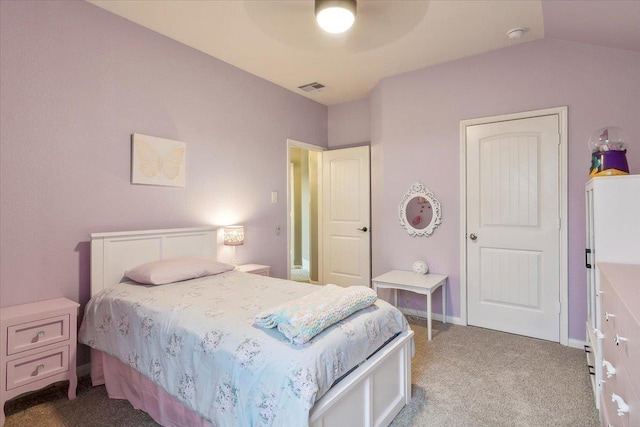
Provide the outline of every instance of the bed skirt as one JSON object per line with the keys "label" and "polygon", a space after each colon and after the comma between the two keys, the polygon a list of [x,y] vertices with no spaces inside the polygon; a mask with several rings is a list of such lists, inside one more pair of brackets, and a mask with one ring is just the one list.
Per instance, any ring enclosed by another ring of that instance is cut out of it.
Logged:
{"label": "bed skirt", "polygon": [[126,399],[137,409],[142,410],[147,413],[158,423],[166,427],[212,427],[211,423],[201,418],[194,412],[187,408],[179,401],[138,372],[114,357],[95,349],[91,349],[91,376],[93,386],[105,385],[108,396],[112,399]]}

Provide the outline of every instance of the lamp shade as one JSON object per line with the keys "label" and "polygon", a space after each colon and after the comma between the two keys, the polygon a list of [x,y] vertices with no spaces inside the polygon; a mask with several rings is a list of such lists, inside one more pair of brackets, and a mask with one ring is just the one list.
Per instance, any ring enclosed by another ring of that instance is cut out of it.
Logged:
{"label": "lamp shade", "polygon": [[231,246],[236,246],[244,244],[244,226],[228,226],[224,228],[224,245]]}
{"label": "lamp shade", "polygon": [[357,4],[356,0],[315,0],[315,9],[316,19],[319,25],[324,31],[335,34],[344,32],[350,28],[353,24],[355,19]]}

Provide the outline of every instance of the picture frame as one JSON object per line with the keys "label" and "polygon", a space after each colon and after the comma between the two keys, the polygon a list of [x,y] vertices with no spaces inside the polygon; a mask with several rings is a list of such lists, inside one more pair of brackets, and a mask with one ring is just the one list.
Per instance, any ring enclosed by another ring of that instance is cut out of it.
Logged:
{"label": "picture frame", "polygon": [[135,133],[131,137],[131,183],[133,184],[180,187],[184,188],[186,184],[186,146],[184,142]]}

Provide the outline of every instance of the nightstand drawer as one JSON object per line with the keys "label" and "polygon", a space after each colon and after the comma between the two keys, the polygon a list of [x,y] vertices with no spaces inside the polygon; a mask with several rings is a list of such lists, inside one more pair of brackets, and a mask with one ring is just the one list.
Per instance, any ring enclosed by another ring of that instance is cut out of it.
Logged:
{"label": "nightstand drawer", "polygon": [[62,341],[68,340],[70,335],[69,318],[69,314],[63,315],[21,324],[8,326],[7,331],[7,355],[10,355]]}
{"label": "nightstand drawer", "polygon": [[22,386],[69,370],[69,346],[64,346],[36,354],[7,362],[7,390]]}

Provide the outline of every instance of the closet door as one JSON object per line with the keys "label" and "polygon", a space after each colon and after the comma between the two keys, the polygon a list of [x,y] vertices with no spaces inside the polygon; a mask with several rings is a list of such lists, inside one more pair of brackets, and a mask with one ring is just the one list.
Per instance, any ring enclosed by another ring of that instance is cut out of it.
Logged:
{"label": "closet door", "polygon": [[468,126],[466,130],[467,178],[467,256],[468,324],[559,342],[560,337],[560,221],[559,116],[553,114],[543,116]]}

